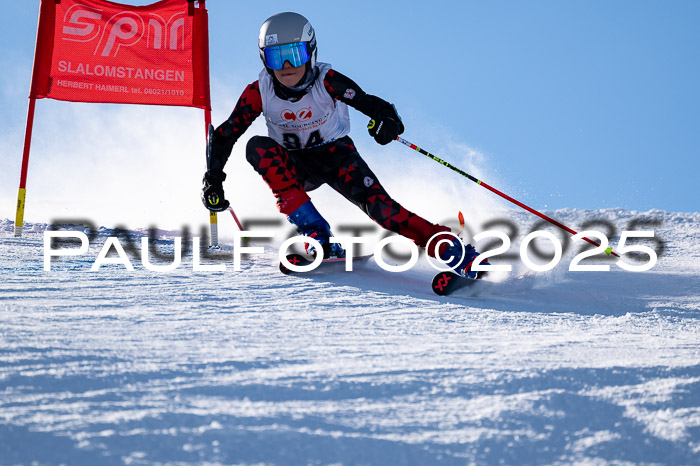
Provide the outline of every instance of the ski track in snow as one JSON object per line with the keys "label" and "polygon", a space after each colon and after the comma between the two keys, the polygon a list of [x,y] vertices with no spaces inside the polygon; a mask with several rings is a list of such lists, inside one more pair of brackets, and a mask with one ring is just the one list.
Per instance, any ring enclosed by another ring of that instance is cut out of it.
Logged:
{"label": "ski track in snow", "polygon": [[[297,464],[301,463],[442,464],[489,463],[629,463],[700,464],[700,213],[678,214],[656,211],[646,214],[664,220],[657,229],[667,249],[652,271],[631,274],[613,266],[612,272],[566,272],[566,259],[552,273],[515,273],[500,283],[484,284],[475,296],[435,297],[429,289],[432,270],[424,266],[399,275],[380,270],[372,261],[362,272],[286,277],[277,271],[275,250],[243,262],[243,270],[234,272],[227,248],[220,252],[227,272],[193,272],[189,254],[173,273],[150,272],[136,260],[134,273],[114,264],[89,272],[105,238],[104,233],[85,256],[56,259],[50,272],[43,271],[43,226],[35,225],[21,238],[13,238],[10,220],[0,221],[0,463],[82,464],[223,463]],[[554,214],[568,224],[579,224],[593,213],[567,209]],[[609,210],[594,213],[621,224],[637,213]],[[159,250],[172,253],[172,240],[159,240]]]}

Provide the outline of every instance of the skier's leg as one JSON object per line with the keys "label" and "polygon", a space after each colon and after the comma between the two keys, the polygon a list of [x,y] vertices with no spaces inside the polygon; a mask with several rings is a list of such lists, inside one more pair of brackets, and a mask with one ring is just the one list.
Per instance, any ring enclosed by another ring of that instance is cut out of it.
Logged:
{"label": "skier's leg", "polygon": [[280,212],[288,216],[300,207],[310,199],[298,178],[294,164],[286,149],[271,138],[260,136],[254,136],[249,141],[246,148],[246,159],[262,177],[272,191],[276,198],[277,207]]}
{"label": "skier's leg", "polygon": [[[246,158],[256,171],[261,175],[276,197],[278,210],[287,216],[288,221],[295,225],[299,234],[315,238],[323,246],[324,257],[339,256],[344,255],[344,250],[339,245],[331,244],[329,239],[332,235],[328,223],[317,211],[303,187],[294,163],[287,150],[269,137],[255,136],[248,143],[246,150]],[[313,249],[308,247],[307,252],[312,253]]]}
{"label": "skier's leg", "polygon": [[[359,207],[380,226],[388,230],[395,232],[412,240],[420,247],[425,248],[428,241],[434,234],[451,231],[448,227],[432,223],[403,207],[389,195],[380,183],[375,175],[357,151],[352,141],[348,136],[335,142],[320,155],[309,154],[309,162],[319,171],[324,181],[350,201]],[[436,256],[437,251],[427,251],[431,255]]]}
{"label": "skier's leg", "polygon": [[[442,258],[446,265],[462,275],[477,279],[477,273],[471,270],[472,262],[479,254],[471,245],[462,243],[461,239],[447,233],[451,231],[448,227],[432,223],[403,207],[390,196],[379,182],[376,176],[360,156],[350,138],[343,138],[336,142],[331,152],[336,173],[326,171],[326,182],[349,200],[359,206],[377,223],[386,229],[402,235],[412,240],[420,247],[425,248],[429,255]],[[428,246],[427,242],[435,235],[434,241]],[[484,259],[482,264],[489,264]],[[325,160],[320,157],[316,160]]]}

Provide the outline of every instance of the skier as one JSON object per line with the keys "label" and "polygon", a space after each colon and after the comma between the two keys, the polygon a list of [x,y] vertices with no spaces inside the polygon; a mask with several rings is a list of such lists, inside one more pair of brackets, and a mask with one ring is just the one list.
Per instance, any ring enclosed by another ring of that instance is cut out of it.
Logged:
{"label": "skier", "polygon": [[[372,171],[361,157],[348,134],[350,129],[348,105],[370,117],[369,134],[382,146],[394,140],[404,131],[404,126],[394,106],[381,98],[365,93],[355,82],[332,68],[330,64],[317,62],[317,44],[314,29],[303,15],[285,11],[268,18],[261,27],[259,35],[259,53],[264,66],[256,81],[246,87],[229,118],[214,131],[211,143],[209,167],[204,176],[202,198],[204,205],[212,211],[223,211],[229,207],[222,185],[226,178],[223,169],[237,140],[261,113],[265,116],[269,136],[253,136],[246,146],[246,158],[274,193],[278,209],[296,228],[299,234],[314,238],[322,245],[324,258],[344,257],[345,252],[340,244],[329,242],[332,235],[329,224],[315,208],[307,193],[326,183],[360,208],[379,225],[410,239],[423,249],[433,235],[450,231],[448,227],[434,224],[407,210],[389,196]],[[465,246],[465,253],[453,236],[447,236],[453,243],[442,242],[439,250],[427,251],[433,257],[451,258],[446,264],[462,275],[476,278],[476,273],[469,270],[473,260],[478,254],[470,244]],[[312,247],[306,252],[316,255]]]}

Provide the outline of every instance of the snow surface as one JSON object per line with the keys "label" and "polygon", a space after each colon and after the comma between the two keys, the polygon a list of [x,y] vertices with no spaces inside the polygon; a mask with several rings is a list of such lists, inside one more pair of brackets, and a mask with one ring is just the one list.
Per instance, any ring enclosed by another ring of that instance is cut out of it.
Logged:
{"label": "snow surface", "polygon": [[[203,262],[226,265],[226,272],[193,272],[191,253],[185,254],[182,265],[170,274],[149,271],[132,255],[133,272],[120,265],[105,265],[95,272],[89,271],[111,230],[102,229],[86,255],[53,260],[51,272],[43,270],[45,224],[27,225],[24,237],[13,238],[11,220],[0,220],[0,464],[225,463],[310,464],[325,463],[417,464],[514,463],[700,463],[700,213],[632,212],[622,210],[584,211],[566,209],[550,214],[574,228],[594,218],[610,221],[620,231],[634,219],[652,220],[659,242],[643,243],[664,248],[656,267],[644,273],[625,272],[608,260],[611,272],[568,272],[573,247],[553,271],[533,274],[513,259],[514,273],[493,275],[491,284],[444,299],[433,295],[428,284],[433,272],[423,260],[409,272],[391,274],[372,262],[359,271],[286,277],[278,272],[275,243],[243,262],[242,271],[234,272],[229,244]],[[529,231],[533,218],[522,212],[506,212],[523,233]],[[173,252],[173,233],[161,232],[156,247],[165,254]],[[128,232],[136,239],[146,230]]]}

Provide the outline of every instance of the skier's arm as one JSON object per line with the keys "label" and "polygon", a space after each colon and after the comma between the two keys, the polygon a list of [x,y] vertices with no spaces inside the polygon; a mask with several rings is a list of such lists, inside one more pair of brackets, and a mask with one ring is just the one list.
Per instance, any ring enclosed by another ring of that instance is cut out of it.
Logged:
{"label": "skier's arm", "polygon": [[378,97],[365,92],[352,80],[343,74],[331,69],[327,73],[324,79],[324,85],[330,96],[356,109],[371,118],[369,129],[370,134],[379,144],[385,144],[397,138],[404,130],[403,124],[393,104]]}
{"label": "skier's arm", "polygon": [[214,131],[211,146],[211,156],[210,169],[223,170],[226,163],[236,142],[252,123],[262,112],[262,99],[260,94],[258,80],[246,87],[229,118],[225,121]]}
{"label": "skier's arm", "polygon": [[246,88],[239,99],[230,117],[212,133],[209,164],[203,179],[202,201],[207,208],[213,211],[222,211],[229,207],[229,203],[224,197],[223,182],[227,178],[223,170],[231,153],[233,147],[236,142],[262,111],[262,101],[257,80]]}
{"label": "skier's arm", "polygon": [[327,72],[324,81],[324,85],[330,96],[356,109],[371,118],[373,118],[383,112],[389,111],[393,108],[390,103],[376,96],[366,93],[352,80],[346,76],[332,69]]}

